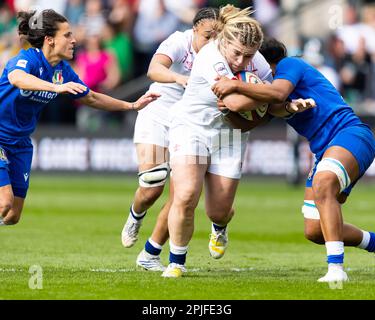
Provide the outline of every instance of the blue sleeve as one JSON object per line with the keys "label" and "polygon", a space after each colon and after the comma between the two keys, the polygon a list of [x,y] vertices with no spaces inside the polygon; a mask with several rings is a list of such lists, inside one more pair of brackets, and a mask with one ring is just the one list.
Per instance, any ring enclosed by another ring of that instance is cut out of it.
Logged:
{"label": "blue sleeve", "polygon": [[19,54],[10,60],[6,66],[6,68],[8,72],[8,74],[13,71],[17,69],[21,70],[27,73],[32,74],[34,69],[36,71],[38,64],[36,60],[35,62],[35,58],[26,51],[22,50]]}
{"label": "blue sleeve", "polygon": [[65,75],[66,73],[66,78],[64,79],[64,83],[70,82],[74,82],[79,83],[85,86],[86,86],[87,90],[82,93],[78,93],[77,95],[71,94],[68,95],[73,99],[79,99],[85,96],[89,93],[90,89],[88,87],[79,77],[74,71],[69,64],[66,63],[66,70]]}
{"label": "blue sleeve", "polygon": [[300,59],[287,57],[282,60],[278,63],[276,68],[274,80],[278,79],[282,79],[290,81],[294,86],[295,87],[296,87],[299,81],[303,78],[305,71],[304,65],[302,61]]}

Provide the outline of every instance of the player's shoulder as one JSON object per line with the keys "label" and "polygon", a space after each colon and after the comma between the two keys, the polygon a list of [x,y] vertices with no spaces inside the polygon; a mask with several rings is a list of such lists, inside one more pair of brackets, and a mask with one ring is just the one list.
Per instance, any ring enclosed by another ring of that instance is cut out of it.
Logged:
{"label": "player's shoulder", "polygon": [[188,30],[184,32],[178,31],[177,31],[173,33],[166,39],[161,43],[156,52],[157,53],[168,54],[168,55],[172,54],[174,55],[179,52],[180,54],[184,54],[186,52],[190,50],[190,48],[192,41],[192,29],[190,33],[189,30]]}
{"label": "player's shoulder", "polygon": [[30,48],[28,49],[21,49],[18,53],[18,54],[9,60],[14,61],[16,61],[20,59],[27,59],[27,61],[32,60],[36,60],[37,57],[36,50],[39,50],[35,48]]}
{"label": "player's shoulder", "polygon": [[191,29],[189,29],[185,31],[175,31],[165,40],[170,41],[182,43],[190,43],[192,40],[193,34],[193,30]]}
{"label": "player's shoulder", "polygon": [[257,51],[252,59],[250,63],[247,67],[246,70],[256,75],[263,81],[265,81],[272,82],[273,78],[272,77],[272,71],[269,64],[264,57],[259,51]]}
{"label": "player's shoulder", "polygon": [[33,68],[33,67],[37,66],[40,60],[38,57],[38,53],[36,48],[30,48],[28,49],[21,49],[18,54],[10,59],[7,64],[6,68],[9,69],[13,69],[19,67],[23,69]]}
{"label": "player's shoulder", "polygon": [[286,66],[290,65],[299,66],[308,66],[309,64],[300,57],[296,56],[291,56],[293,57],[286,57],[282,59],[279,63],[280,66],[286,65]]}
{"label": "player's shoulder", "polygon": [[203,56],[208,56],[208,58],[212,57],[214,55],[220,54],[217,43],[217,41],[213,40],[212,40],[202,47],[198,53],[198,55]]}
{"label": "player's shoulder", "polygon": [[[258,69],[260,68],[264,68],[269,69],[270,67],[269,63],[266,60],[262,54],[258,51],[257,51],[251,61],[250,66],[252,68]],[[255,70],[248,70],[253,72]]]}

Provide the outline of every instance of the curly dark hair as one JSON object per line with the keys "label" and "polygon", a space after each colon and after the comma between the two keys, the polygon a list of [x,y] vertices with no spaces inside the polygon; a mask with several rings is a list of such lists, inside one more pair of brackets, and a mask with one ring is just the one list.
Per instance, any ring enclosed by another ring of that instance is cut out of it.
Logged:
{"label": "curly dark hair", "polygon": [[22,11],[17,14],[18,26],[18,32],[20,36],[25,38],[33,47],[37,48],[41,48],[43,45],[45,36],[49,36],[54,37],[58,29],[58,23],[62,23],[67,22],[67,19],[63,16],[51,9],[47,9],[39,13],[36,11],[32,11],[28,12]]}

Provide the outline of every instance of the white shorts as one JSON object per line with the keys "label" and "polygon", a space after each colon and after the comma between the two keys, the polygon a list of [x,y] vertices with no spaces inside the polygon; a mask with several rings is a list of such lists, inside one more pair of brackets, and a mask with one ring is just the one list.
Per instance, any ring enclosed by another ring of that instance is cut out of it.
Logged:
{"label": "white shorts", "polygon": [[145,112],[139,112],[136,121],[135,125],[133,142],[136,144],[138,143],[145,144],[151,144],[161,146],[167,148],[169,144],[169,126],[163,124],[151,115]]}
{"label": "white shorts", "polygon": [[206,128],[207,129],[191,127],[181,123],[177,124],[174,123],[170,130],[170,143],[169,150],[171,160],[178,156],[199,156],[208,157],[208,167],[207,171],[214,174],[234,179],[241,179],[242,166],[248,138],[248,133],[241,133],[240,130],[234,130],[228,127],[224,127],[220,129]]}

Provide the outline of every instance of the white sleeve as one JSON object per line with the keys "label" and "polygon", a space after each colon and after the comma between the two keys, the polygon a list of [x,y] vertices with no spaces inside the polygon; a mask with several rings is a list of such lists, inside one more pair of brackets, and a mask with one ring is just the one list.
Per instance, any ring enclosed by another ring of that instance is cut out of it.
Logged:
{"label": "white sleeve", "polygon": [[186,54],[186,50],[184,40],[184,34],[178,31],[172,34],[165,40],[160,44],[155,54],[162,54],[168,56],[172,61],[172,63],[176,62],[178,63],[182,62]]}
{"label": "white sleeve", "polygon": [[252,58],[252,63],[249,65],[250,69],[248,70],[254,73],[263,81],[267,81],[271,83],[273,80],[272,71],[269,64],[268,63],[262,54],[258,51],[257,51],[253,59]]}
{"label": "white sleeve", "polygon": [[218,81],[214,80],[219,76],[225,76],[231,79],[235,78],[231,70],[228,65],[227,61],[217,52],[213,52],[213,50],[202,50],[197,56],[194,62],[193,68],[198,75],[203,78],[211,85],[215,84]]}

